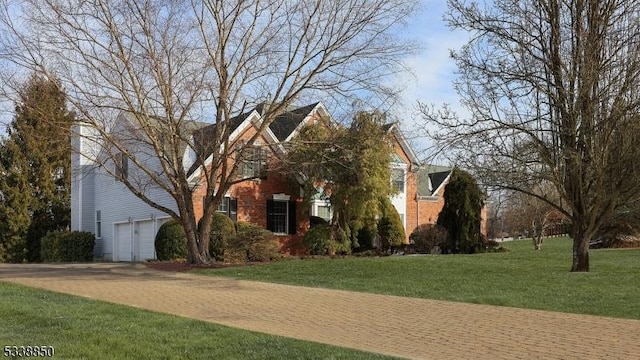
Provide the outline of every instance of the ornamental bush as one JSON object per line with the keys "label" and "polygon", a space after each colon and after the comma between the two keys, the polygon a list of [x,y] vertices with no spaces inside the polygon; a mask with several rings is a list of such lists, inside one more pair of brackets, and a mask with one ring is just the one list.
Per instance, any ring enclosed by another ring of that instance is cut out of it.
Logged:
{"label": "ornamental bush", "polygon": [[309,255],[326,255],[329,250],[329,245],[331,241],[330,226],[327,224],[321,224],[310,228],[303,237],[302,241],[305,246],[309,251]]}
{"label": "ornamental bush", "polygon": [[429,254],[436,246],[440,248],[446,246],[448,239],[448,235],[446,229],[440,225],[432,224],[421,224],[412,232],[409,238],[412,243],[414,248],[417,253],[422,253]]}
{"label": "ornamental bush", "polygon": [[388,198],[382,198],[381,203],[382,215],[378,222],[378,233],[380,238],[382,249],[386,249],[390,247],[400,246],[406,242],[406,236],[402,220],[394,206]]}
{"label": "ornamental bush", "polygon": [[63,261],[93,261],[93,251],[95,243],[95,238],[94,234],[89,232],[74,231],[72,232],[68,232],[65,236],[60,239],[60,255]]}
{"label": "ornamental bush", "polygon": [[183,259],[187,257],[187,239],[182,225],[177,221],[172,219],[164,223],[157,232],[155,239],[155,249],[158,260],[163,261],[170,261],[178,259]]}
{"label": "ornamental bush", "polygon": [[281,257],[279,242],[277,238],[272,232],[250,223],[244,222],[236,222],[236,234],[229,239],[227,247],[225,250],[225,261],[238,263],[245,262],[259,262],[275,260]]}
{"label": "ornamental bush", "polygon": [[93,260],[93,251],[95,243],[95,237],[91,232],[72,231],[56,231],[49,233],[41,239],[41,244],[40,253],[41,257],[44,262],[84,262]]}

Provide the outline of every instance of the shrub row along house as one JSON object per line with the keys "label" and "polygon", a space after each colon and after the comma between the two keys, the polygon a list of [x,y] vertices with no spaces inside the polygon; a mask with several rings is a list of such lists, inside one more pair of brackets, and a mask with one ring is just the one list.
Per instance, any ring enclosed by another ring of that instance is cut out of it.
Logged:
{"label": "shrub row along house", "polygon": [[[287,110],[278,116],[257,138],[253,145],[243,150],[238,177],[248,179],[231,186],[217,210],[235,221],[246,221],[268,229],[278,236],[283,252],[295,253],[305,251],[301,246],[301,238],[308,229],[310,216],[317,216],[329,220],[332,212],[329,201],[319,198],[304,203],[301,186],[272,164],[286,152],[285,144],[295,137],[302,127],[331,117],[322,102]],[[155,258],[154,241],[156,231],[170,217],[139,199],[121,181],[123,177],[144,176],[134,171],[135,165],[129,163],[126,156],[113,156],[117,161],[99,163],[86,153],[114,152],[95,138],[91,138],[87,129],[79,128],[72,141],[75,150],[72,159],[72,230],[88,231],[94,233],[97,239],[94,254],[96,258],[111,261],[141,261]],[[398,192],[390,199],[399,214],[407,235],[420,224],[435,223],[443,204],[444,189],[452,169],[438,166],[420,166],[415,154],[395,124],[387,124],[384,129],[393,141],[394,152],[391,162],[391,181]],[[192,134],[195,146],[185,147],[182,162],[190,182],[197,185],[202,176],[202,169],[195,165],[196,151],[212,151],[206,146],[208,137],[212,136],[216,125],[199,123],[193,125]],[[255,135],[259,128],[264,104],[231,119],[229,143],[241,144]],[[166,192],[149,187],[144,194],[168,209],[175,209],[175,202]],[[126,131],[135,119],[123,113],[118,116],[112,131]],[[196,189],[193,200],[196,217],[202,217],[204,194]],[[139,178],[134,181],[144,187],[144,178]]]}

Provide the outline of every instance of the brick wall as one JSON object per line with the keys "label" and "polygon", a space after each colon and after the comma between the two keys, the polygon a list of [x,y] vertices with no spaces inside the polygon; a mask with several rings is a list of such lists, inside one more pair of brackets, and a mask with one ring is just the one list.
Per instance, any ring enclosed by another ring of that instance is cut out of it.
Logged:
{"label": "brick wall", "polygon": [[[289,195],[291,200],[296,202],[296,214],[297,230],[295,235],[278,235],[283,252],[295,254],[303,251],[301,244],[301,237],[309,229],[309,211],[304,205],[300,196],[300,188],[276,171],[268,171],[265,179],[247,180],[232,186],[227,193],[232,197],[237,199],[237,220],[253,223],[264,228],[267,228],[267,215],[266,206],[267,200],[272,199],[274,194],[284,194]],[[203,216],[203,200],[205,188],[201,187],[194,192],[194,209],[198,220]],[[253,136],[257,130],[251,125],[237,139],[246,140]],[[277,169],[279,165],[276,158],[270,154],[269,158],[270,162],[268,169]],[[260,136],[255,144],[268,144],[267,140]]]}

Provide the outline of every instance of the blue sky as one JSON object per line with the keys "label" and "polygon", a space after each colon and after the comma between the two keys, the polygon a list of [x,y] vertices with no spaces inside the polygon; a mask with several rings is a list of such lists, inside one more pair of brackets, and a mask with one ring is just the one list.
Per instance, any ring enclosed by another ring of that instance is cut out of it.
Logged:
{"label": "blue sky", "polygon": [[423,0],[421,9],[409,22],[406,34],[420,44],[421,48],[417,53],[406,60],[406,64],[411,70],[412,74],[406,74],[395,80],[404,87],[401,97],[401,104],[393,111],[393,115],[397,116],[403,124],[405,135],[413,141],[415,147],[425,147],[430,145],[429,139],[423,137],[420,132],[412,131],[412,125],[421,120],[416,110],[417,101],[434,105],[438,108],[447,103],[454,111],[463,116],[468,113],[460,104],[459,97],[454,88],[452,82],[455,78],[456,64],[450,57],[450,49],[459,50],[470,37],[467,33],[460,31],[451,31],[444,22],[443,17],[447,7],[445,0]]}
{"label": "blue sky", "polygon": [[456,65],[449,55],[451,49],[458,50],[468,39],[468,35],[464,32],[459,31],[453,32],[448,28],[443,20],[443,15],[446,9],[446,0],[423,0],[422,8],[410,22],[406,32],[422,46],[421,50],[413,56],[407,59],[406,63],[413,73],[402,76],[397,80],[406,87],[401,96],[402,106],[399,110],[399,117],[404,118],[415,115],[415,106],[418,100],[422,102],[439,106],[445,103],[460,111],[462,110],[459,102],[459,98],[452,85],[452,81],[455,77]]}

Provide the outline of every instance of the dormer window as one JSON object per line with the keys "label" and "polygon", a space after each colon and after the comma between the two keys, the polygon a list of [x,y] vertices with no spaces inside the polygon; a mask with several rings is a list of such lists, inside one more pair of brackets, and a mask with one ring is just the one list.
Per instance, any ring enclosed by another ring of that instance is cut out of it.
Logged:
{"label": "dormer window", "polygon": [[119,179],[123,180],[128,178],[128,157],[121,152],[115,155],[114,159],[114,163],[115,169],[114,168],[116,178]]}

